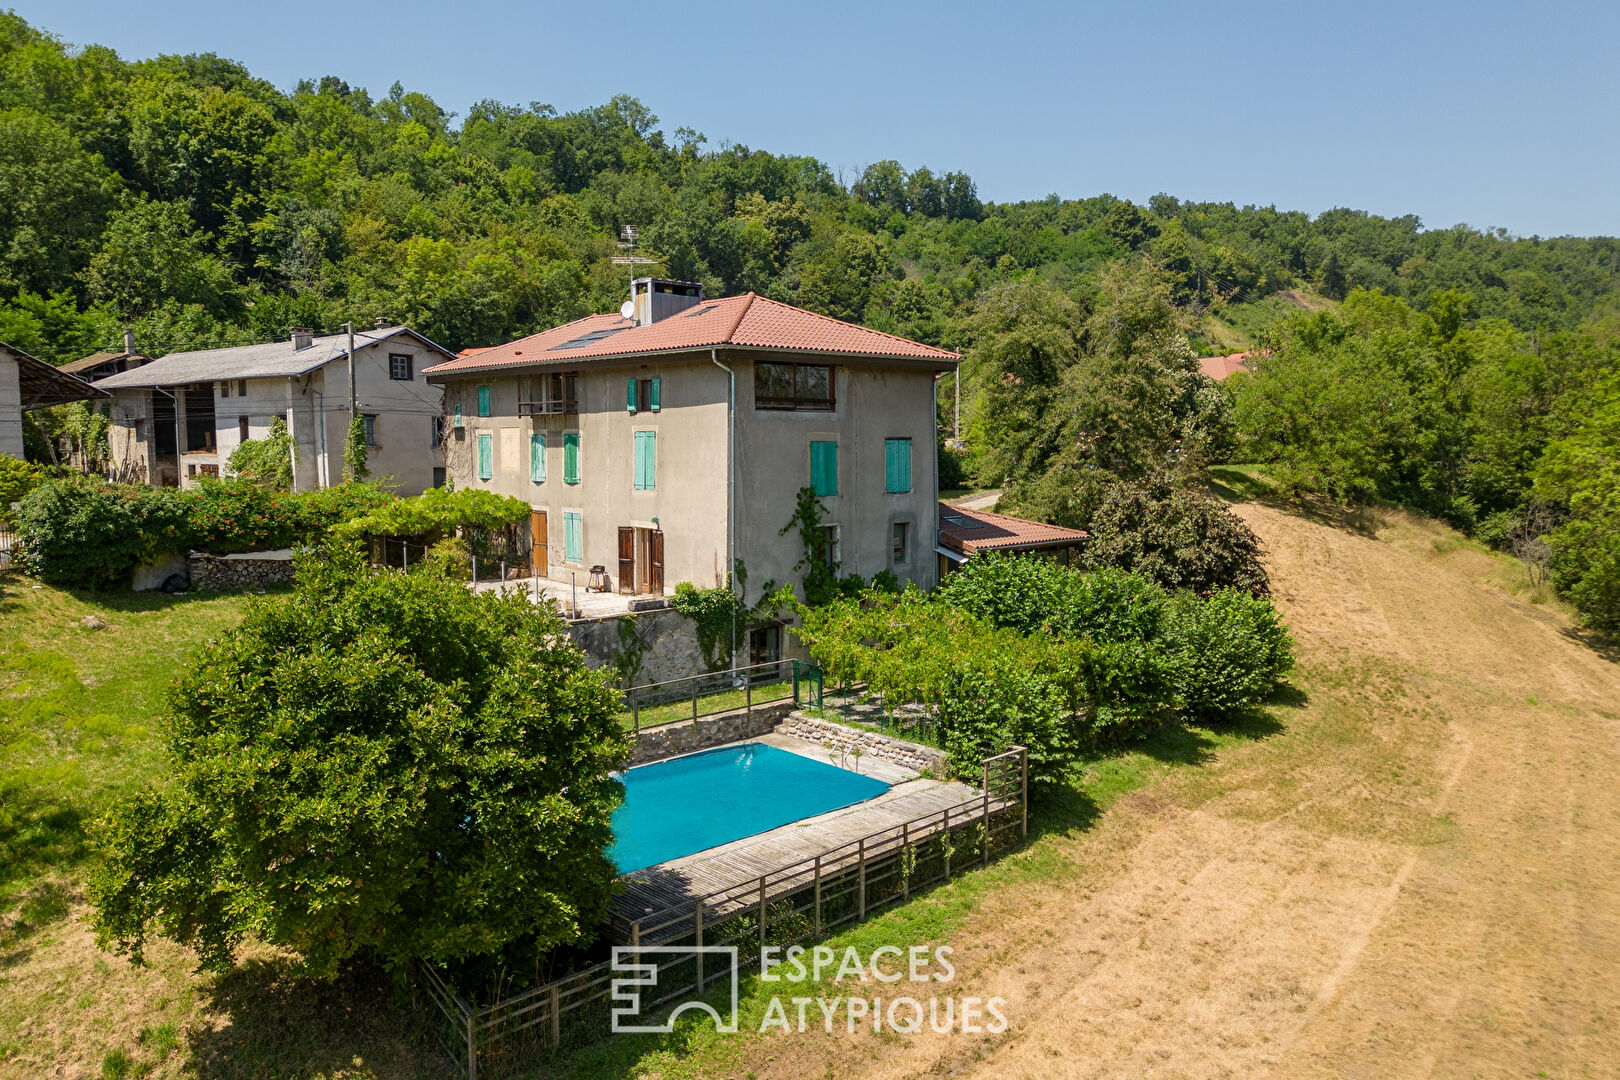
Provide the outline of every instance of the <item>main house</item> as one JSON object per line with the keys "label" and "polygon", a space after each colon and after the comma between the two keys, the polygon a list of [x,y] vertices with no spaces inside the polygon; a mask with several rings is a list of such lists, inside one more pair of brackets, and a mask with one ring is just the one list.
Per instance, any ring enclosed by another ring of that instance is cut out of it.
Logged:
{"label": "main house", "polygon": [[662,595],[678,581],[720,585],[735,562],[744,564],[752,594],[767,582],[796,583],[804,547],[795,518],[799,490],[812,488],[823,512],[817,549],[843,573],[871,577],[884,569],[927,588],[936,583],[936,379],[959,363],[954,353],[843,322],[753,294],[706,301],[696,284],[642,278],[620,313],[597,315],[427,369],[428,379],[444,386],[449,430],[444,446],[444,463],[456,486],[490,489],[530,503],[533,567],[552,578],[629,593]]}
{"label": "main house", "polygon": [[[247,346],[175,353],[96,380],[95,387],[113,393],[109,446],[114,471],[127,478],[162,485],[189,487],[198,477],[227,474],[229,454],[246,439],[265,437],[274,418],[282,418],[295,444],[294,487],[301,490],[334,485],[343,480],[344,451],[350,420],[349,335],[320,336],[296,329],[287,340]],[[436,448],[442,431],[441,391],[421,377],[424,369],[454,355],[407,327],[384,327],[354,334],[354,397],[365,426],[370,474],[394,479],[401,494],[417,494],[441,480]]]}

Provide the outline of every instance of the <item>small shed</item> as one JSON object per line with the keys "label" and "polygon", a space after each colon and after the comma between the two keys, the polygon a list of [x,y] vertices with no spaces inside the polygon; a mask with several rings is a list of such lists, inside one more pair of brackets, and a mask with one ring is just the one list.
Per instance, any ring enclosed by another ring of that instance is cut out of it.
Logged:
{"label": "small shed", "polygon": [[970,509],[947,503],[940,503],[937,554],[941,579],[977,553],[991,551],[1009,554],[1037,554],[1065,565],[1078,565],[1079,552],[1089,536],[1087,532],[976,509]]}

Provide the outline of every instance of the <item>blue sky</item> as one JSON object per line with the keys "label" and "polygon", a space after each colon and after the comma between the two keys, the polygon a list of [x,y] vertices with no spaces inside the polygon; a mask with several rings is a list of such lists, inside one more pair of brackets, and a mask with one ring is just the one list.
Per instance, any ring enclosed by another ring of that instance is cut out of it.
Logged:
{"label": "blue sky", "polygon": [[652,4],[341,3],[286,0],[271,4],[10,0],[23,17],[73,43],[105,43],[127,58],[208,50],[236,59],[284,89],[302,78],[332,73],[381,95],[395,79],[461,114],[477,99],[549,103],[566,112],[629,91],[659,115],[666,133],[690,125],[711,140],[820,157],[851,181],[865,164],[883,158],[972,174],[984,198],[999,200],[1114,193],[1140,201],[1161,190],[1189,199],[1268,204],[1315,213],[1338,204],[1385,214],[1417,213],[1427,226],[1504,227],[1518,235],[1620,234],[1620,4],[1457,3],[1263,4],[962,4],[958,3]]}

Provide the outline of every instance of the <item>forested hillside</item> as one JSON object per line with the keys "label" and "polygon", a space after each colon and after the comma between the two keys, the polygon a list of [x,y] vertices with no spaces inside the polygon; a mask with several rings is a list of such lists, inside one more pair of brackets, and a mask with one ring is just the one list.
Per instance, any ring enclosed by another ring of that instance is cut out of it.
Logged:
{"label": "forested hillside", "polygon": [[[461,116],[398,84],[379,97],[328,73],[285,92],[213,54],[129,61],[100,46],[70,47],[12,14],[0,15],[0,339],[58,363],[116,345],[129,324],[145,352],[278,338],[296,324],[323,330],[380,317],[414,326],[451,349],[491,344],[621,303],[633,269],[617,264],[621,226],[636,226],[640,271],[701,280],[712,296],[749,290],[964,352],[968,454],[958,464],[1029,513],[1077,524],[1156,522],[1185,486],[1164,476],[1221,460],[1268,462],[1289,491],[1391,499],[1431,512],[1534,560],[1601,625],[1620,626],[1620,240],[1522,237],[1336,209],[1318,215],[1155,196],[1144,207],[1108,195],[1004,204],[983,202],[966,174],[884,160],[844,178],[816,159],[708,142],[688,126],[668,134],[645,104],[625,96],[577,113],[480,101]],[[1254,372],[1215,389],[1196,375],[1197,354],[1255,348]]]}

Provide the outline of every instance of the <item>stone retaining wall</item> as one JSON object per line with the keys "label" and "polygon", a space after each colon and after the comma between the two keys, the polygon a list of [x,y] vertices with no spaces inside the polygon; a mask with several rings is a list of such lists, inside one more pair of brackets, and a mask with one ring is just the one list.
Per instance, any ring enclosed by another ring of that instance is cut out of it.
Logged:
{"label": "stone retaining wall", "polygon": [[[632,674],[632,683],[640,685],[694,676],[706,672],[698,646],[694,622],[669,607],[635,613],[628,625],[634,628],[635,639],[632,647],[640,650],[640,664]],[[622,616],[575,620],[569,624],[569,632],[584,653],[587,665],[594,668],[612,666],[623,653],[627,643],[620,629],[626,625]]]}
{"label": "stone retaining wall", "polygon": [[792,700],[757,706],[750,712],[741,710],[663,725],[638,732],[629,765],[636,766],[733,742],[754,739],[773,731],[794,708]]}
{"label": "stone retaining wall", "polygon": [[948,756],[945,751],[860,728],[807,716],[795,710],[789,714],[776,729],[778,733],[818,744],[832,743],[843,751],[859,745],[865,755],[874,756],[920,773],[926,771],[938,778],[948,777]]}
{"label": "stone retaining wall", "polygon": [[220,557],[201,552],[192,552],[189,557],[190,587],[195,590],[226,592],[261,589],[269,585],[287,583],[293,581],[293,565],[289,549],[255,553],[246,553]]}

